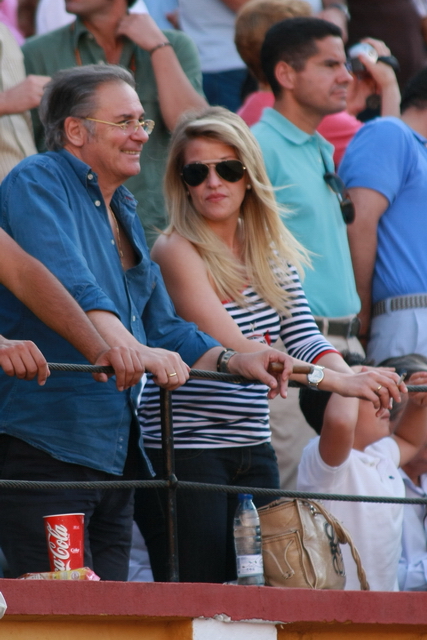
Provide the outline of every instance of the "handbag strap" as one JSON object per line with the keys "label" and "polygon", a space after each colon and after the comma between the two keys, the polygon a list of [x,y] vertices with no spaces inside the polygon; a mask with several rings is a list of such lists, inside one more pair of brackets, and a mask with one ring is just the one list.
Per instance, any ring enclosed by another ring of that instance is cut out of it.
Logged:
{"label": "handbag strap", "polygon": [[360,584],[361,590],[371,590],[367,580],[365,571],[363,568],[359,553],[358,552],[349,533],[333,515],[329,512],[319,503],[312,500],[305,499],[301,502],[307,502],[320,512],[328,523],[333,527],[338,539],[341,544],[347,543],[349,546],[357,568],[357,573]]}

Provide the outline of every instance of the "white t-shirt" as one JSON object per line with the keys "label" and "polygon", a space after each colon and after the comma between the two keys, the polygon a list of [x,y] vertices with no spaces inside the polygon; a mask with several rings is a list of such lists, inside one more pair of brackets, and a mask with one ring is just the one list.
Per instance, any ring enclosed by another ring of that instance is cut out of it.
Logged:
{"label": "white t-shirt", "polygon": [[234,36],[236,13],[226,6],[222,0],[179,0],[179,10],[180,24],[183,31],[192,38],[198,48],[202,72],[207,73],[212,73],[237,69],[243,69],[245,66],[234,44]]}
{"label": "white t-shirt", "polygon": [[[393,438],[387,437],[367,447],[363,452],[353,449],[345,462],[338,467],[330,467],[322,459],[319,452],[319,435],[304,448],[298,471],[297,489],[301,491],[349,495],[396,497],[405,497],[405,488],[398,470],[400,462],[400,452],[397,444]],[[371,590],[382,591],[398,591],[397,573],[400,556],[403,514],[403,505],[394,504],[338,501],[324,501],[325,506],[343,525],[350,533],[361,558]],[[359,590],[360,586],[354,561],[349,547],[345,543],[342,548],[347,577],[345,590]]]}

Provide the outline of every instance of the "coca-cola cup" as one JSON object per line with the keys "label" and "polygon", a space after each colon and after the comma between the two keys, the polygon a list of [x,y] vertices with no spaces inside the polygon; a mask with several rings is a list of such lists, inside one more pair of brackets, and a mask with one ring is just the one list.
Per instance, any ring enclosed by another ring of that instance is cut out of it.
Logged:
{"label": "coca-cola cup", "polygon": [[69,513],[44,516],[45,528],[49,557],[51,571],[63,571],[81,568],[84,566],[84,513]]}

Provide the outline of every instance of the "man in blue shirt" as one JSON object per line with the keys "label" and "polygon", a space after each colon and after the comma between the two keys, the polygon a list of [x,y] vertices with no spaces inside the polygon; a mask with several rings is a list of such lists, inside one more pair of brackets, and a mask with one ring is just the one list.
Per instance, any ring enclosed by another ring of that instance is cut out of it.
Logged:
{"label": "man in blue shirt", "polygon": [[402,95],[401,118],[380,118],[366,124],[350,144],[340,167],[340,174],[347,186],[356,208],[355,223],[349,227],[349,238],[357,286],[362,303],[361,315],[362,333],[368,341],[367,352],[369,358],[378,363],[386,358],[414,353],[427,356],[427,272],[425,254],[427,239],[426,212],[427,188],[427,72],[424,68],[410,82]]}
{"label": "man in blue shirt", "polygon": [[[154,123],[144,119],[144,112],[134,88],[134,81],[128,70],[108,65],[90,65],[59,72],[46,90],[40,109],[49,152],[23,160],[1,184],[0,215],[3,228],[28,252],[42,261],[70,291],[108,345],[129,347],[128,358],[139,360],[161,386],[172,390],[187,381],[188,365],[213,370],[223,349],[217,342],[176,315],[156,265],[150,259],[133,197],[121,183],[140,171],[140,154]],[[120,393],[112,381],[100,386],[87,375],[67,373],[52,376],[47,386],[41,387],[32,381],[25,383],[0,373],[0,475],[12,479],[99,480],[135,477],[139,436],[135,414],[138,387]],[[0,497],[0,544],[7,558],[13,577],[25,572],[45,571],[49,568],[42,516],[56,513],[85,512],[85,562],[103,579],[126,580],[133,514],[133,491],[67,491],[2,493]],[[68,343],[40,321],[7,290],[0,287],[0,325],[5,336],[35,340],[48,361],[84,363],[84,358]],[[229,371],[264,381],[275,392],[285,394],[290,361],[278,381],[266,372],[270,361],[286,362],[280,353],[268,350],[257,354],[236,354],[230,359]]]}

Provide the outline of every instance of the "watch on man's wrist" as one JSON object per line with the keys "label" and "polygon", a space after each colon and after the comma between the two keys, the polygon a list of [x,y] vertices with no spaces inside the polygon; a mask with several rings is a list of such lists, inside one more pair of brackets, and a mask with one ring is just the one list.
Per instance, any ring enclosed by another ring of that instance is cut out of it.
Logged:
{"label": "watch on man's wrist", "polygon": [[324,378],[324,367],[317,365],[312,365],[312,369],[310,373],[307,374],[308,386],[312,388],[317,389],[319,384]]}

